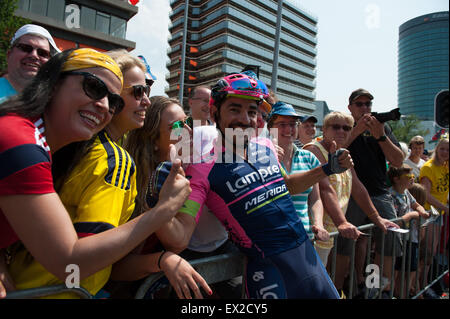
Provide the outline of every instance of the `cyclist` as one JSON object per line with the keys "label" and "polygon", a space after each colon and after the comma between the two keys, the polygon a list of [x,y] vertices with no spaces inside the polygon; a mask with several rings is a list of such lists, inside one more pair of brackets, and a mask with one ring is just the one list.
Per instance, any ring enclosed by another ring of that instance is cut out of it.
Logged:
{"label": "cyclist", "polygon": [[[279,164],[274,147],[270,140],[252,135],[257,127],[258,117],[258,107],[263,101],[268,91],[263,82],[243,74],[233,74],[220,79],[212,89],[211,100],[211,116],[215,121],[221,137],[211,152],[204,157],[201,163],[190,165],[186,170],[186,176],[190,179],[191,195],[175,217],[158,232],[159,239],[167,247],[188,242],[205,204],[218,218],[228,231],[232,240],[248,258],[245,276],[247,295],[252,298],[339,298],[334,286],[308,238],[301,221],[295,210],[289,192],[294,194],[302,192],[328,175],[344,171],[353,165],[349,153],[345,149],[338,159],[336,152],[330,159],[333,164],[325,164],[309,171],[287,175]],[[246,133],[229,136],[230,128],[237,132]]]}

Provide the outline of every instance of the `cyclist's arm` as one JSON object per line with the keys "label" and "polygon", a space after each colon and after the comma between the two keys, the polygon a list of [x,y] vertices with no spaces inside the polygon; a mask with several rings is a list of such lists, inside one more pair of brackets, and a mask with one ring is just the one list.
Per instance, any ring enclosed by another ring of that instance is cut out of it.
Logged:
{"label": "cyclist's arm", "polygon": [[186,249],[189,243],[191,237],[194,231],[196,226],[196,222],[194,217],[186,213],[182,212],[178,212],[171,220],[156,231],[156,235],[166,250],[178,253]]}

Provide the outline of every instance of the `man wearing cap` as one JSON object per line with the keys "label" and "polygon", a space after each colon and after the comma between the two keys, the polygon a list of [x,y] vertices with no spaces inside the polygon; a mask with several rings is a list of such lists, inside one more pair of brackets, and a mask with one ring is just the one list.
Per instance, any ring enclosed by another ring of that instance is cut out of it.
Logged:
{"label": "man wearing cap", "polygon": [[311,115],[300,116],[300,123],[298,131],[298,141],[303,145],[305,145],[309,143],[314,139],[316,132],[316,128],[315,126],[317,122],[317,118]]}
{"label": "man wearing cap", "polygon": [[[400,167],[403,161],[403,154],[399,144],[388,125],[380,122],[371,114],[373,95],[364,89],[357,89],[351,93],[348,108],[355,121],[354,126],[347,145],[354,163],[354,167],[358,177],[367,190],[375,207],[382,217],[389,220],[397,217],[392,198],[389,192],[386,175],[387,168],[386,164],[387,160],[391,166]],[[392,241],[397,237],[396,256],[401,254],[400,237],[394,236],[395,232],[388,232],[385,239],[384,262],[384,276],[391,279],[392,252]],[[367,237],[359,237],[356,247],[356,268],[359,288],[364,290],[364,264],[366,253]],[[357,226],[371,223],[369,219],[352,198],[350,200],[346,216],[349,222]],[[351,242],[343,238],[338,239],[338,252],[341,258],[337,271],[346,271],[351,251]],[[376,228],[373,233],[376,240],[376,254],[375,263],[380,265],[381,239],[381,230]]]}
{"label": "man wearing cap", "polygon": [[48,61],[54,54],[60,52],[49,32],[44,28],[40,26],[31,24],[27,24],[19,28],[11,40],[11,46],[7,53],[7,69],[5,74],[0,79],[0,103],[9,97],[22,91],[24,88],[37,73],[42,65]]}

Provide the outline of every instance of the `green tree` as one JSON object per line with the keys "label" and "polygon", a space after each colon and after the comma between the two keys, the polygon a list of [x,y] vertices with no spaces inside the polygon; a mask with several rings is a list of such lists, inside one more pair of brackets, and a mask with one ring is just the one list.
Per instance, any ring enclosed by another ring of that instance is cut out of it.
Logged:
{"label": "green tree", "polygon": [[11,39],[18,28],[25,24],[30,23],[30,21],[28,20],[14,15],[15,10],[17,7],[18,0],[1,0],[0,3],[0,73],[6,69],[6,53],[9,48]]}
{"label": "green tree", "polygon": [[392,130],[398,141],[402,141],[408,143],[412,137],[417,136],[415,135],[425,136],[429,133],[429,129],[421,129],[421,120],[414,114],[409,114],[411,115],[404,116],[398,121],[390,121],[389,124],[391,126]]}

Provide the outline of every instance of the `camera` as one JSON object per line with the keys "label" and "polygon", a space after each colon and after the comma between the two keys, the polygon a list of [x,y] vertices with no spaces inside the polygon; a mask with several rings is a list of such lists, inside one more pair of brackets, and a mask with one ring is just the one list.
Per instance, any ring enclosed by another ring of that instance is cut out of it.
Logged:
{"label": "camera", "polygon": [[397,108],[390,111],[381,113],[375,112],[371,112],[371,115],[375,117],[379,122],[383,123],[389,121],[397,121],[399,120],[401,116],[400,110],[401,109]]}

